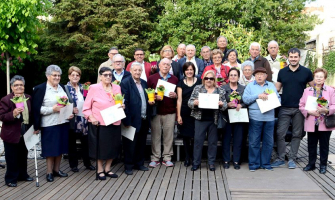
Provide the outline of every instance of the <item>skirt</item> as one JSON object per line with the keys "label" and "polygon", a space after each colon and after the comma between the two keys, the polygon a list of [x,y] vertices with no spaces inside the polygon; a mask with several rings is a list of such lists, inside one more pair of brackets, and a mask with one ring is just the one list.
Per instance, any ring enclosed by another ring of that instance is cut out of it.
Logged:
{"label": "skirt", "polygon": [[68,139],[69,123],[66,123],[57,125],[53,126],[47,127],[42,127],[41,130],[41,141],[42,151],[41,156],[46,157],[55,157],[68,153]]}
{"label": "skirt", "polygon": [[[104,160],[113,159],[117,158],[120,152],[121,146],[121,126],[119,125],[114,125],[112,124],[108,126],[100,126],[99,129],[98,156],[99,161],[100,160]],[[88,135],[89,153],[89,157],[96,159],[97,143],[97,126],[93,125],[89,121],[88,126]]]}

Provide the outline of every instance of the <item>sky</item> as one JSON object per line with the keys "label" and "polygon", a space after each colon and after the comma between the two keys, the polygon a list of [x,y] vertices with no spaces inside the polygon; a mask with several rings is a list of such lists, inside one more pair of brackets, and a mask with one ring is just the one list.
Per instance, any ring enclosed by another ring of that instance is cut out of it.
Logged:
{"label": "sky", "polygon": [[332,5],[330,6],[335,6],[335,0],[317,0],[308,4],[305,5],[307,6],[328,6]]}

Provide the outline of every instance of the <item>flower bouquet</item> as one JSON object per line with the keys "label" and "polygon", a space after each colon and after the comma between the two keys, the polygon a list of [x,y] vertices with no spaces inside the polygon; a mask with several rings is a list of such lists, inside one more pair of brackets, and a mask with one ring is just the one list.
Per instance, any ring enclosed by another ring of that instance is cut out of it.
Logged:
{"label": "flower bouquet", "polygon": [[280,57],[279,59],[280,65],[280,69],[283,69],[285,67],[286,59],[284,57]]}
{"label": "flower bouquet", "polygon": [[91,82],[86,82],[83,86],[83,96],[86,97],[90,86],[91,84]]}
{"label": "flower bouquet", "polygon": [[241,99],[241,97],[239,93],[235,91],[234,91],[229,95],[230,101],[231,103],[232,101],[235,105],[236,108]]}
{"label": "flower bouquet", "polygon": [[124,95],[118,94],[117,94],[113,96],[113,98],[115,102],[115,104],[119,104],[122,105],[123,103]]}
{"label": "flower bouquet", "polygon": [[221,74],[217,74],[216,81],[217,81],[217,85],[220,86],[221,86],[224,81],[224,78],[222,78]]}
{"label": "flower bouquet", "polygon": [[11,99],[10,99],[16,106],[16,108],[23,108],[24,110],[24,101],[26,101],[30,98],[26,98],[22,96],[15,96]]}
{"label": "flower bouquet", "polygon": [[161,100],[163,100],[165,89],[166,88],[162,85],[161,85],[157,87],[157,95],[161,97]]}
{"label": "flower bouquet", "polygon": [[264,93],[267,95],[274,93],[275,92],[271,89],[265,89]]}
{"label": "flower bouquet", "polygon": [[148,96],[148,98],[150,102],[154,102],[155,98],[155,90],[150,88],[146,89],[145,90]]}
{"label": "flower bouquet", "polygon": [[111,83],[113,84],[120,85],[120,81],[116,80]]}
{"label": "flower bouquet", "polygon": [[157,62],[161,59],[160,56],[160,55],[153,53],[155,54],[150,54],[149,57],[149,61],[151,64],[151,66],[153,66],[157,65]]}
{"label": "flower bouquet", "polygon": [[328,104],[327,98],[326,100],[324,97],[319,97],[317,100],[318,105],[319,107],[323,106],[327,106]]}
{"label": "flower bouquet", "polygon": [[58,97],[57,95],[56,99],[57,97],[57,105],[60,106],[64,106],[68,105],[69,101],[67,97],[67,96]]}

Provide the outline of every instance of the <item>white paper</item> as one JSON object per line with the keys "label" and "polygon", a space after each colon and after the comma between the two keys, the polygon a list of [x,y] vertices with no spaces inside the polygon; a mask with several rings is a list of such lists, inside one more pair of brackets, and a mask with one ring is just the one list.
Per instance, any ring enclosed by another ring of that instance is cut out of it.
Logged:
{"label": "white paper", "polygon": [[199,103],[198,107],[200,108],[207,109],[218,109],[219,107],[219,94],[213,94],[203,93],[199,93]]}
{"label": "white paper", "polygon": [[268,100],[257,99],[256,101],[260,109],[261,113],[264,113],[271,110],[276,108],[282,105],[280,104],[282,103],[280,103],[276,93],[275,92],[273,93],[268,95]]}
{"label": "white paper", "polygon": [[63,122],[70,117],[73,113],[73,103],[69,103],[69,104],[62,108],[60,110],[58,118],[58,123],[62,123]]}
{"label": "white paper", "polygon": [[106,126],[107,126],[126,117],[123,108],[118,104],[117,104],[101,111],[100,112]]}
{"label": "white paper", "polygon": [[305,110],[309,111],[313,111],[317,110],[318,103],[317,102],[317,97],[309,96],[308,96],[305,106]]}
{"label": "white paper", "polygon": [[84,117],[82,116],[84,116],[82,110],[83,112],[83,107],[84,101],[78,101],[77,104],[78,114],[76,115]]}
{"label": "white paper", "polygon": [[158,86],[163,85],[165,88],[164,96],[169,97],[169,93],[171,92],[175,92],[176,85],[163,80],[159,79],[156,86],[155,92],[157,93],[157,87],[160,87]]}
{"label": "white paper", "polygon": [[230,123],[249,122],[249,118],[247,109],[245,108],[240,108],[239,112],[238,110],[237,112],[236,109],[228,109],[228,111],[229,119]]}
{"label": "white paper", "polygon": [[272,76],[272,81],[276,83],[277,81],[279,70],[276,68],[272,68],[272,73],[273,71]]}
{"label": "white paper", "polygon": [[121,126],[121,132],[122,136],[123,136],[131,140],[132,141],[133,141],[136,130],[137,129],[131,126],[127,127],[125,127],[122,123]]}
{"label": "white paper", "polygon": [[40,140],[40,134],[33,134],[34,130],[33,126],[32,125],[24,135],[23,137],[24,137],[25,144],[28,151],[36,145]]}

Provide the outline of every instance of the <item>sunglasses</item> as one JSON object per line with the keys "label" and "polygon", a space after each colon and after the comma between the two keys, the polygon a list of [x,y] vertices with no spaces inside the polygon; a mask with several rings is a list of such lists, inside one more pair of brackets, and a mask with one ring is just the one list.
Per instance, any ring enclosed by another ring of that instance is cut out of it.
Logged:
{"label": "sunglasses", "polygon": [[108,74],[102,74],[105,78],[110,77],[112,77],[112,74],[110,73]]}
{"label": "sunglasses", "polygon": [[216,80],[212,77],[205,77],[204,80],[208,80],[212,81]]}

